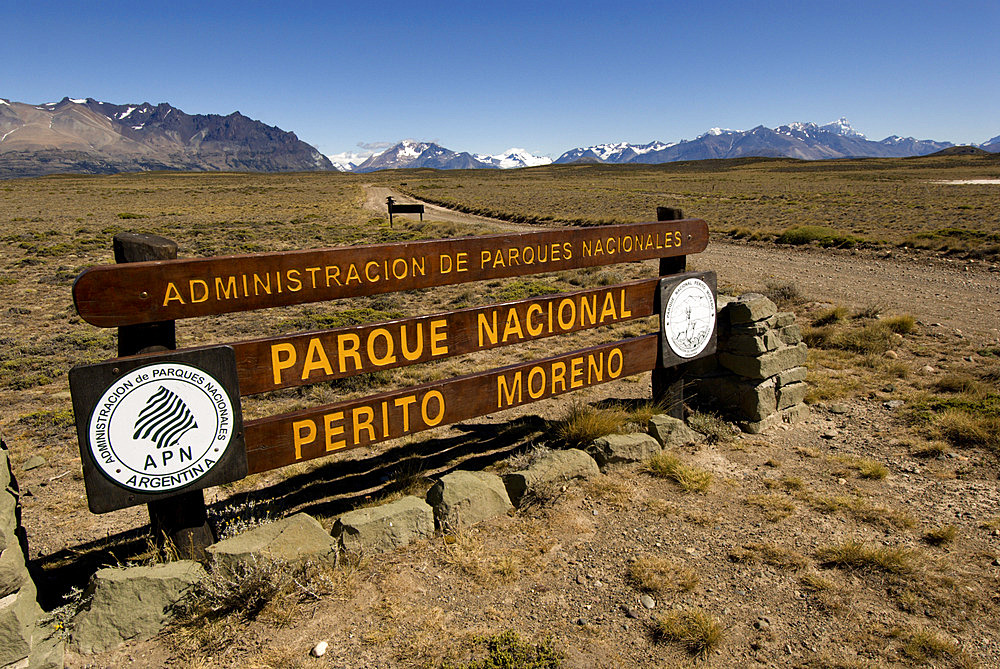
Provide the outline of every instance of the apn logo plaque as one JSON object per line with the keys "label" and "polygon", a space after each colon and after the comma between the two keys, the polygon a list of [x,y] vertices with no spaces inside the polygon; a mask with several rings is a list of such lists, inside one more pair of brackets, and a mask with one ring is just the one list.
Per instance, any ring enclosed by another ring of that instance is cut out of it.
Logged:
{"label": "apn logo plaque", "polygon": [[196,367],[179,363],[161,364],[140,367],[123,376],[102,395],[91,418],[89,428],[89,446],[94,460],[107,477],[126,488],[141,492],[165,492],[183,487],[206,475],[222,457],[233,434],[233,405],[219,381]]}
{"label": "apn logo plaque", "polygon": [[115,360],[71,369],[70,379],[89,501],[92,511],[102,512],[149,501],[192,489],[205,488],[245,477],[247,469],[234,353],[230,347],[222,346]]}

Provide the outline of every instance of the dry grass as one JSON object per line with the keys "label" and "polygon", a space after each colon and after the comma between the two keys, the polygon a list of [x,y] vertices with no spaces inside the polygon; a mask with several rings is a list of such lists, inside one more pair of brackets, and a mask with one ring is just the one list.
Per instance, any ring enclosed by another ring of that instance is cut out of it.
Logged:
{"label": "dry grass", "polygon": [[786,496],[777,494],[762,494],[760,495],[750,495],[745,500],[745,504],[760,508],[768,521],[772,522],[776,522],[790,516],[795,512],[796,508],[795,504]]}
{"label": "dry grass", "polygon": [[712,474],[706,470],[685,464],[675,455],[671,453],[661,453],[654,456],[645,464],[646,471],[658,477],[671,480],[687,492],[696,492],[703,493],[708,491],[712,481]]}
{"label": "dry grass", "polygon": [[629,564],[626,575],[627,580],[638,589],[652,593],[685,592],[693,590],[699,582],[700,578],[697,572],[672,559],[657,557],[640,557]]}
{"label": "dry grass", "polygon": [[889,547],[869,546],[853,540],[819,547],[816,552],[816,557],[823,565],[847,568],[856,570],[879,571],[894,574],[910,574],[917,569],[916,556],[912,550],[899,547]]}
{"label": "dry grass", "polygon": [[692,608],[684,610],[673,611],[656,618],[653,628],[653,636],[657,641],[682,644],[689,653],[695,656],[704,657],[721,644],[724,637],[724,629],[722,624],[717,618],[698,608]]}
{"label": "dry grass", "polygon": [[958,535],[957,528],[953,525],[946,525],[929,530],[922,535],[921,539],[926,543],[933,546],[940,546],[948,544],[954,541]]}
{"label": "dry grass", "polygon": [[625,426],[630,422],[630,414],[622,408],[601,409],[579,403],[575,403],[570,406],[567,416],[556,424],[554,432],[557,439],[569,447],[584,447],[600,437],[620,433]]}
{"label": "dry grass", "polygon": [[740,549],[736,549],[730,552],[728,557],[732,561],[742,563],[749,563],[760,562],[785,569],[796,570],[804,568],[808,563],[807,559],[802,554],[795,550],[782,547],[772,543],[749,543],[743,545]]}

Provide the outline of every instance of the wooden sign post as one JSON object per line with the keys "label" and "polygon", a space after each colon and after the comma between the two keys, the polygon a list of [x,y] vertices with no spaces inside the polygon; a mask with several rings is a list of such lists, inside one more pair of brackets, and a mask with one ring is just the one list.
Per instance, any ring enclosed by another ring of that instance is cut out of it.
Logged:
{"label": "wooden sign post", "polygon": [[[81,318],[100,327],[119,327],[119,359],[75,368],[69,372],[90,506],[96,513],[147,502],[155,535],[170,538],[182,556],[199,558],[214,538],[208,526],[201,488],[349,449],[375,444],[652,370],[653,395],[680,418],[683,411],[683,363],[715,352],[715,280],[713,272],[685,273],[687,255],[700,252],[708,243],[705,221],[680,219],[680,210],[658,208],[658,221],[401,243],[177,260],[174,242],[151,235],[120,235],[115,238],[116,265],[90,268],[79,276],[72,291]],[[658,277],[447,312],[175,351],[174,320],[179,319],[648,260],[659,259]],[[546,358],[241,423],[239,397],[472,353],[647,317],[661,313],[660,332],[607,343]],[[180,439],[195,427],[210,438]],[[134,450],[124,457],[115,448],[115,438]],[[389,212],[423,205],[396,205],[389,199]]]}

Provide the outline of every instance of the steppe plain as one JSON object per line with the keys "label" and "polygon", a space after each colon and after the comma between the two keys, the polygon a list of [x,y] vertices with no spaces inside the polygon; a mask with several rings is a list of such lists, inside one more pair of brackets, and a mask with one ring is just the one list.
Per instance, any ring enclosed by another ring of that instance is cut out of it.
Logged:
{"label": "steppe plain", "polygon": [[[656,206],[673,206],[709,222],[713,240],[690,265],[717,271],[724,291],[764,290],[796,313],[810,340],[810,420],[760,436],[735,435],[709,416],[697,416],[714,431],[711,440],[676,454],[686,465],[712,475],[707,491],[691,491],[633,465],[556,491],[529,507],[456,536],[436,538],[376,559],[363,556],[297,587],[279,588],[254,616],[238,611],[97,657],[70,656],[70,666],[477,666],[501,637],[537,661],[515,666],[1000,666],[998,578],[1000,574],[1000,399],[1000,186],[939,181],[1000,178],[996,157],[953,157],[808,163],[785,160],[714,161],[650,167],[564,166],[512,171],[440,172],[421,170],[365,175],[155,174],[51,177],[0,182],[0,297],[6,316],[0,360],[0,429],[11,450],[23,494],[24,522],[46,609],[56,609],[96,566],[156,560],[142,533],[143,508],[93,516],[86,507],[66,375],[71,366],[114,357],[114,334],[79,321],[71,302],[71,282],[87,266],[112,262],[110,239],[118,231],[151,232],[173,238],[186,257],[467,235],[537,227],[651,220]],[[454,467],[503,469],[540,447],[560,445],[554,435],[564,417],[610,399],[630,409],[650,394],[646,375],[382,446],[258,476],[207,493],[213,518],[225,532],[301,509],[330,525],[343,510],[427,488],[433,477]],[[656,268],[648,263],[179,322],[177,339],[185,346],[433,312],[647,276]],[[246,398],[244,413],[256,417],[534,358],[653,330],[654,323],[633,322],[582,334],[330,384]],[[693,609],[718,624],[719,639],[699,653],[657,631],[664,616]],[[388,192],[448,207],[388,228],[382,203]],[[879,320],[912,315],[903,339],[880,337]],[[331,646],[325,658],[309,658],[308,649],[324,638]],[[650,565],[663,567],[659,580],[636,577]],[[636,414],[621,410],[623,430]],[[22,470],[38,454],[45,464]]]}

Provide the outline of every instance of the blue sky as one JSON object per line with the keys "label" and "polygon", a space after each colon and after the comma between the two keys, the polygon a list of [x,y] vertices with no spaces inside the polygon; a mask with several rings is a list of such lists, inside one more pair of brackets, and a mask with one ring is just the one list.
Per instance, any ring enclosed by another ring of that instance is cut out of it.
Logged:
{"label": "blue sky", "polygon": [[891,134],[964,143],[984,141],[1000,133],[1000,1],[818,2],[545,2],[291,2],[55,2],[6,2],[0,37],[0,97],[30,103],[54,101],[65,97],[91,97],[110,102],[168,102],[190,113],[241,113],[293,132],[328,155],[359,150],[359,146],[410,138],[435,141],[454,150],[495,154],[513,145],[555,157],[569,148],[614,141],[690,140],[712,127],[743,129],[801,121],[828,122],[845,115],[856,129],[877,140]]}

